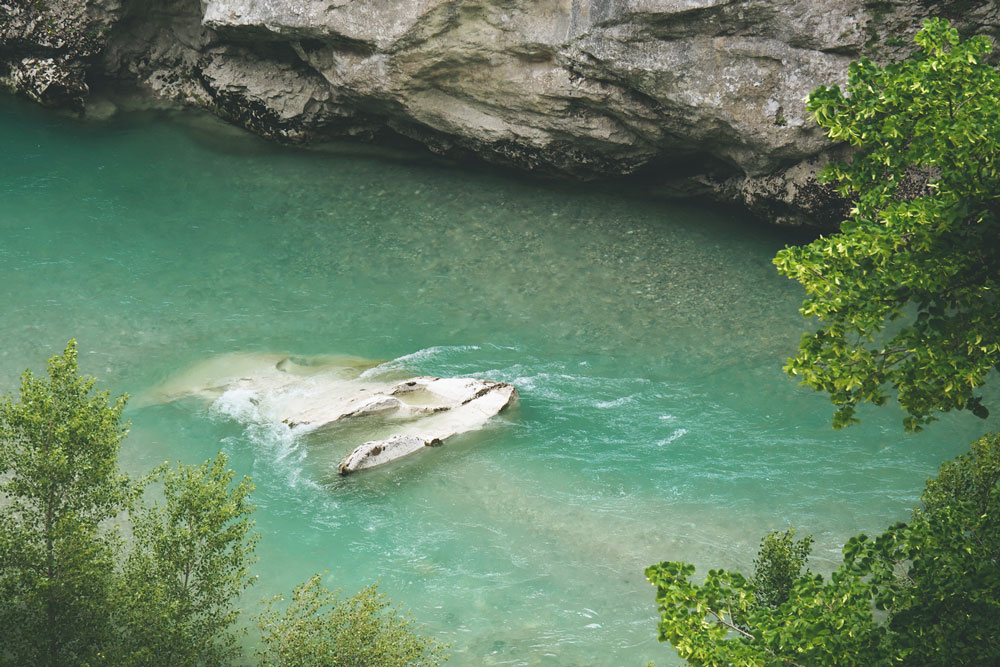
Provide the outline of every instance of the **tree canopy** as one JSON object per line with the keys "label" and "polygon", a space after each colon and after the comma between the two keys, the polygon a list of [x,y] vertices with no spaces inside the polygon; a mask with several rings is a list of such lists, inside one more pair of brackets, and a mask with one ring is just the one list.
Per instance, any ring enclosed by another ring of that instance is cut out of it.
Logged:
{"label": "tree canopy", "polygon": [[127,397],[110,400],[107,392],[95,392],[93,379],[80,377],[77,372],[77,346],[71,340],[63,353],[48,360],[48,378],[35,377],[29,370],[22,374],[19,403],[6,398],[0,405],[0,657],[0,664],[25,665],[78,664],[95,659],[108,638],[107,611],[113,587],[113,562],[119,542],[116,530],[101,527],[126,507],[132,495],[129,479],[118,471],[117,458],[120,444],[127,431],[120,418]]}
{"label": "tree canopy", "polygon": [[830,163],[820,176],[856,202],[840,233],[822,237],[807,246],[785,248],[774,260],[781,273],[802,283],[808,295],[799,312],[820,319],[820,329],[804,335],[797,354],[784,369],[804,384],[829,394],[836,407],[834,427],[856,422],[855,409],[863,401],[882,406],[894,391],[908,415],[903,421],[907,430],[918,430],[940,412],[966,409],[983,418],[988,414],[977,391],[1000,362],[1000,94],[1000,72],[986,60],[992,48],[987,37],[978,36],[962,41],[946,20],[931,19],[915,37],[920,50],[908,60],[882,66],[863,58],[850,66],[847,88],[821,86],[809,96],[807,107],[832,140],[847,142],[855,148],[849,163]]}
{"label": "tree canopy", "polygon": [[132,516],[134,546],[125,558],[117,588],[117,602],[112,614],[117,635],[116,650],[120,664],[139,665],[225,665],[240,654],[235,626],[239,614],[236,604],[241,593],[257,579],[249,571],[258,537],[252,533],[254,507],[249,500],[253,487],[248,477],[234,484],[235,473],[229,469],[226,454],[221,453],[199,465],[160,466],[149,479],[162,480],[164,503],[134,509]]}
{"label": "tree canopy", "polygon": [[[258,537],[253,532],[250,479],[237,480],[224,453],[199,465],[161,466],[137,482],[118,471],[118,453],[128,427],[121,420],[127,396],[110,401],[108,393],[94,391],[95,379],[79,376],[75,341],[70,341],[64,353],[49,360],[47,380],[24,372],[18,402],[9,397],[0,402],[0,665],[103,665],[130,666],[246,664],[241,660],[239,595],[257,578],[249,571]],[[295,602],[282,614],[272,601],[260,622],[265,631],[259,657],[274,665],[433,665],[444,659],[442,644],[418,634],[418,627],[372,587],[340,602],[313,578],[295,590]],[[153,482],[162,493],[162,502],[140,503],[143,490]],[[131,526],[130,545],[120,538],[115,518]]]}
{"label": "tree canopy", "polygon": [[291,602],[282,610],[280,606],[284,599],[280,597],[270,600],[265,611],[257,619],[263,640],[257,654],[263,664],[282,665],[288,667],[365,667],[377,665],[381,667],[432,667],[446,659],[445,645],[416,633],[417,626],[371,584],[351,597],[343,598],[324,587],[319,574],[294,589]]}
{"label": "tree canopy", "polygon": [[796,543],[789,532],[765,537],[752,578],[734,571],[710,570],[702,585],[689,581],[696,568],[684,562],[664,562],[648,567],[645,575],[657,588],[656,598],[661,614],[659,638],[672,644],[680,656],[693,665],[758,665],[822,667],[826,665],[952,667],[1000,664],[1000,485],[1000,435],[989,435],[972,444],[970,453],[942,465],[937,477],[929,481],[910,522],[897,524],[873,539],[860,534],[845,544],[843,564],[828,578],[801,571],[809,546],[808,539]]}

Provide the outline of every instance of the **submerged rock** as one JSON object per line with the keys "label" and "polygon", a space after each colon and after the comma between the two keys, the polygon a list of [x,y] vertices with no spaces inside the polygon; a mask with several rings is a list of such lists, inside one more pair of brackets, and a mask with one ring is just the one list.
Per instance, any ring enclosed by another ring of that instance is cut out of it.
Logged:
{"label": "submerged rock", "polygon": [[513,385],[474,378],[443,378],[422,376],[399,379],[400,370],[379,367],[378,362],[350,356],[304,357],[261,354],[232,354],[205,361],[163,383],[141,402],[148,403],[167,402],[193,396],[214,402],[225,413],[245,421],[262,422],[285,428],[300,436],[310,433],[332,434],[340,427],[349,427],[355,442],[366,439],[366,434],[380,436],[364,441],[341,460],[337,468],[341,475],[387,463],[430,446],[438,446],[452,436],[483,428],[489,420],[513,403],[519,395]]}

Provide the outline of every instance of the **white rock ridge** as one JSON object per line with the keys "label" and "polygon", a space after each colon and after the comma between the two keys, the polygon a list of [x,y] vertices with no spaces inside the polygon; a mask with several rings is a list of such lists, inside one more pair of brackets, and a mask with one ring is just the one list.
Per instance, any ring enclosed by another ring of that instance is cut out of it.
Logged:
{"label": "white rock ridge", "polygon": [[[510,405],[517,397],[517,391],[512,385],[471,378],[450,378],[418,377],[395,384],[387,393],[371,396],[360,409],[392,410],[404,415],[421,415],[425,417],[407,426],[400,432],[385,439],[368,441],[356,448],[342,460],[337,468],[342,475],[383,464],[415,452],[427,446],[437,446],[453,435],[482,428],[488,420]],[[406,401],[418,394],[420,398],[417,406]]]}
{"label": "white rock ridge", "polygon": [[304,358],[265,354],[232,354],[205,361],[171,378],[144,399],[146,403],[168,402],[186,397],[197,397],[215,403],[222,411],[240,419],[281,425],[300,435],[351,427],[350,433],[376,436],[362,443],[341,460],[337,470],[342,475],[388,463],[431,446],[440,445],[454,435],[480,429],[517,399],[518,393],[511,384],[474,378],[443,378],[422,376],[399,379],[400,371],[382,368],[376,362],[355,357],[337,356]]}

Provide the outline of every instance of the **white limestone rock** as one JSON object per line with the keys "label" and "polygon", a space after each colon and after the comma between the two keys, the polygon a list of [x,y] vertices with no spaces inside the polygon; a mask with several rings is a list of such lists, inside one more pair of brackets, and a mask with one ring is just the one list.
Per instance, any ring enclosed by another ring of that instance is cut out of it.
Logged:
{"label": "white limestone rock", "polygon": [[163,403],[191,396],[212,402],[221,412],[245,421],[256,421],[289,429],[297,435],[325,432],[349,425],[360,426],[357,433],[375,435],[342,458],[337,470],[343,475],[386,463],[429,447],[439,445],[454,435],[480,429],[517,399],[518,393],[512,385],[475,378],[401,377],[399,371],[370,360],[348,356],[300,357],[266,354],[230,354],[206,361],[172,377],[140,400],[140,404]]}
{"label": "white limestone rock", "polygon": [[[383,464],[415,452],[426,446],[437,446],[453,435],[482,428],[488,420],[509,406],[518,396],[516,389],[507,383],[498,383],[472,378],[446,378],[418,377],[398,383],[388,392],[392,395],[379,398],[395,398],[400,405],[396,409],[403,414],[421,414],[427,416],[402,428],[401,432],[384,439],[366,442],[355,449],[342,460],[337,469],[342,475]],[[391,409],[385,401],[369,401],[383,410]],[[406,404],[407,399],[418,404]]]}

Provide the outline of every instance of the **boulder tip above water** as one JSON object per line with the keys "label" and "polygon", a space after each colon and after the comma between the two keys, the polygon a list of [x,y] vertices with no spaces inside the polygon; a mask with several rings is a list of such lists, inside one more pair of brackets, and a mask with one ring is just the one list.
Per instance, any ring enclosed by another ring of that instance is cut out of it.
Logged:
{"label": "boulder tip above water", "polygon": [[407,377],[393,364],[381,365],[375,361],[345,356],[301,357],[267,354],[231,354],[204,361],[166,381],[141,402],[163,403],[186,397],[198,397],[212,402],[219,410],[242,421],[261,423],[290,431],[297,436],[314,433],[329,441],[370,437],[341,459],[336,469],[342,475],[382,465],[429,447],[440,445],[453,436],[479,429],[518,399],[518,392],[511,384],[468,377],[443,378],[427,376]]}
{"label": "boulder tip above water", "polygon": [[[510,405],[519,396],[512,385],[473,378],[448,378],[418,377],[398,383],[384,394],[369,397],[360,409],[384,411],[389,410],[397,411],[404,415],[421,414],[430,416],[414,427],[384,439],[368,441],[356,448],[339,463],[338,470],[343,475],[384,464],[420,450],[424,447],[440,445],[451,436],[481,428],[487,421]],[[412,395],[421,396],[416,403],[406,401]]]}

